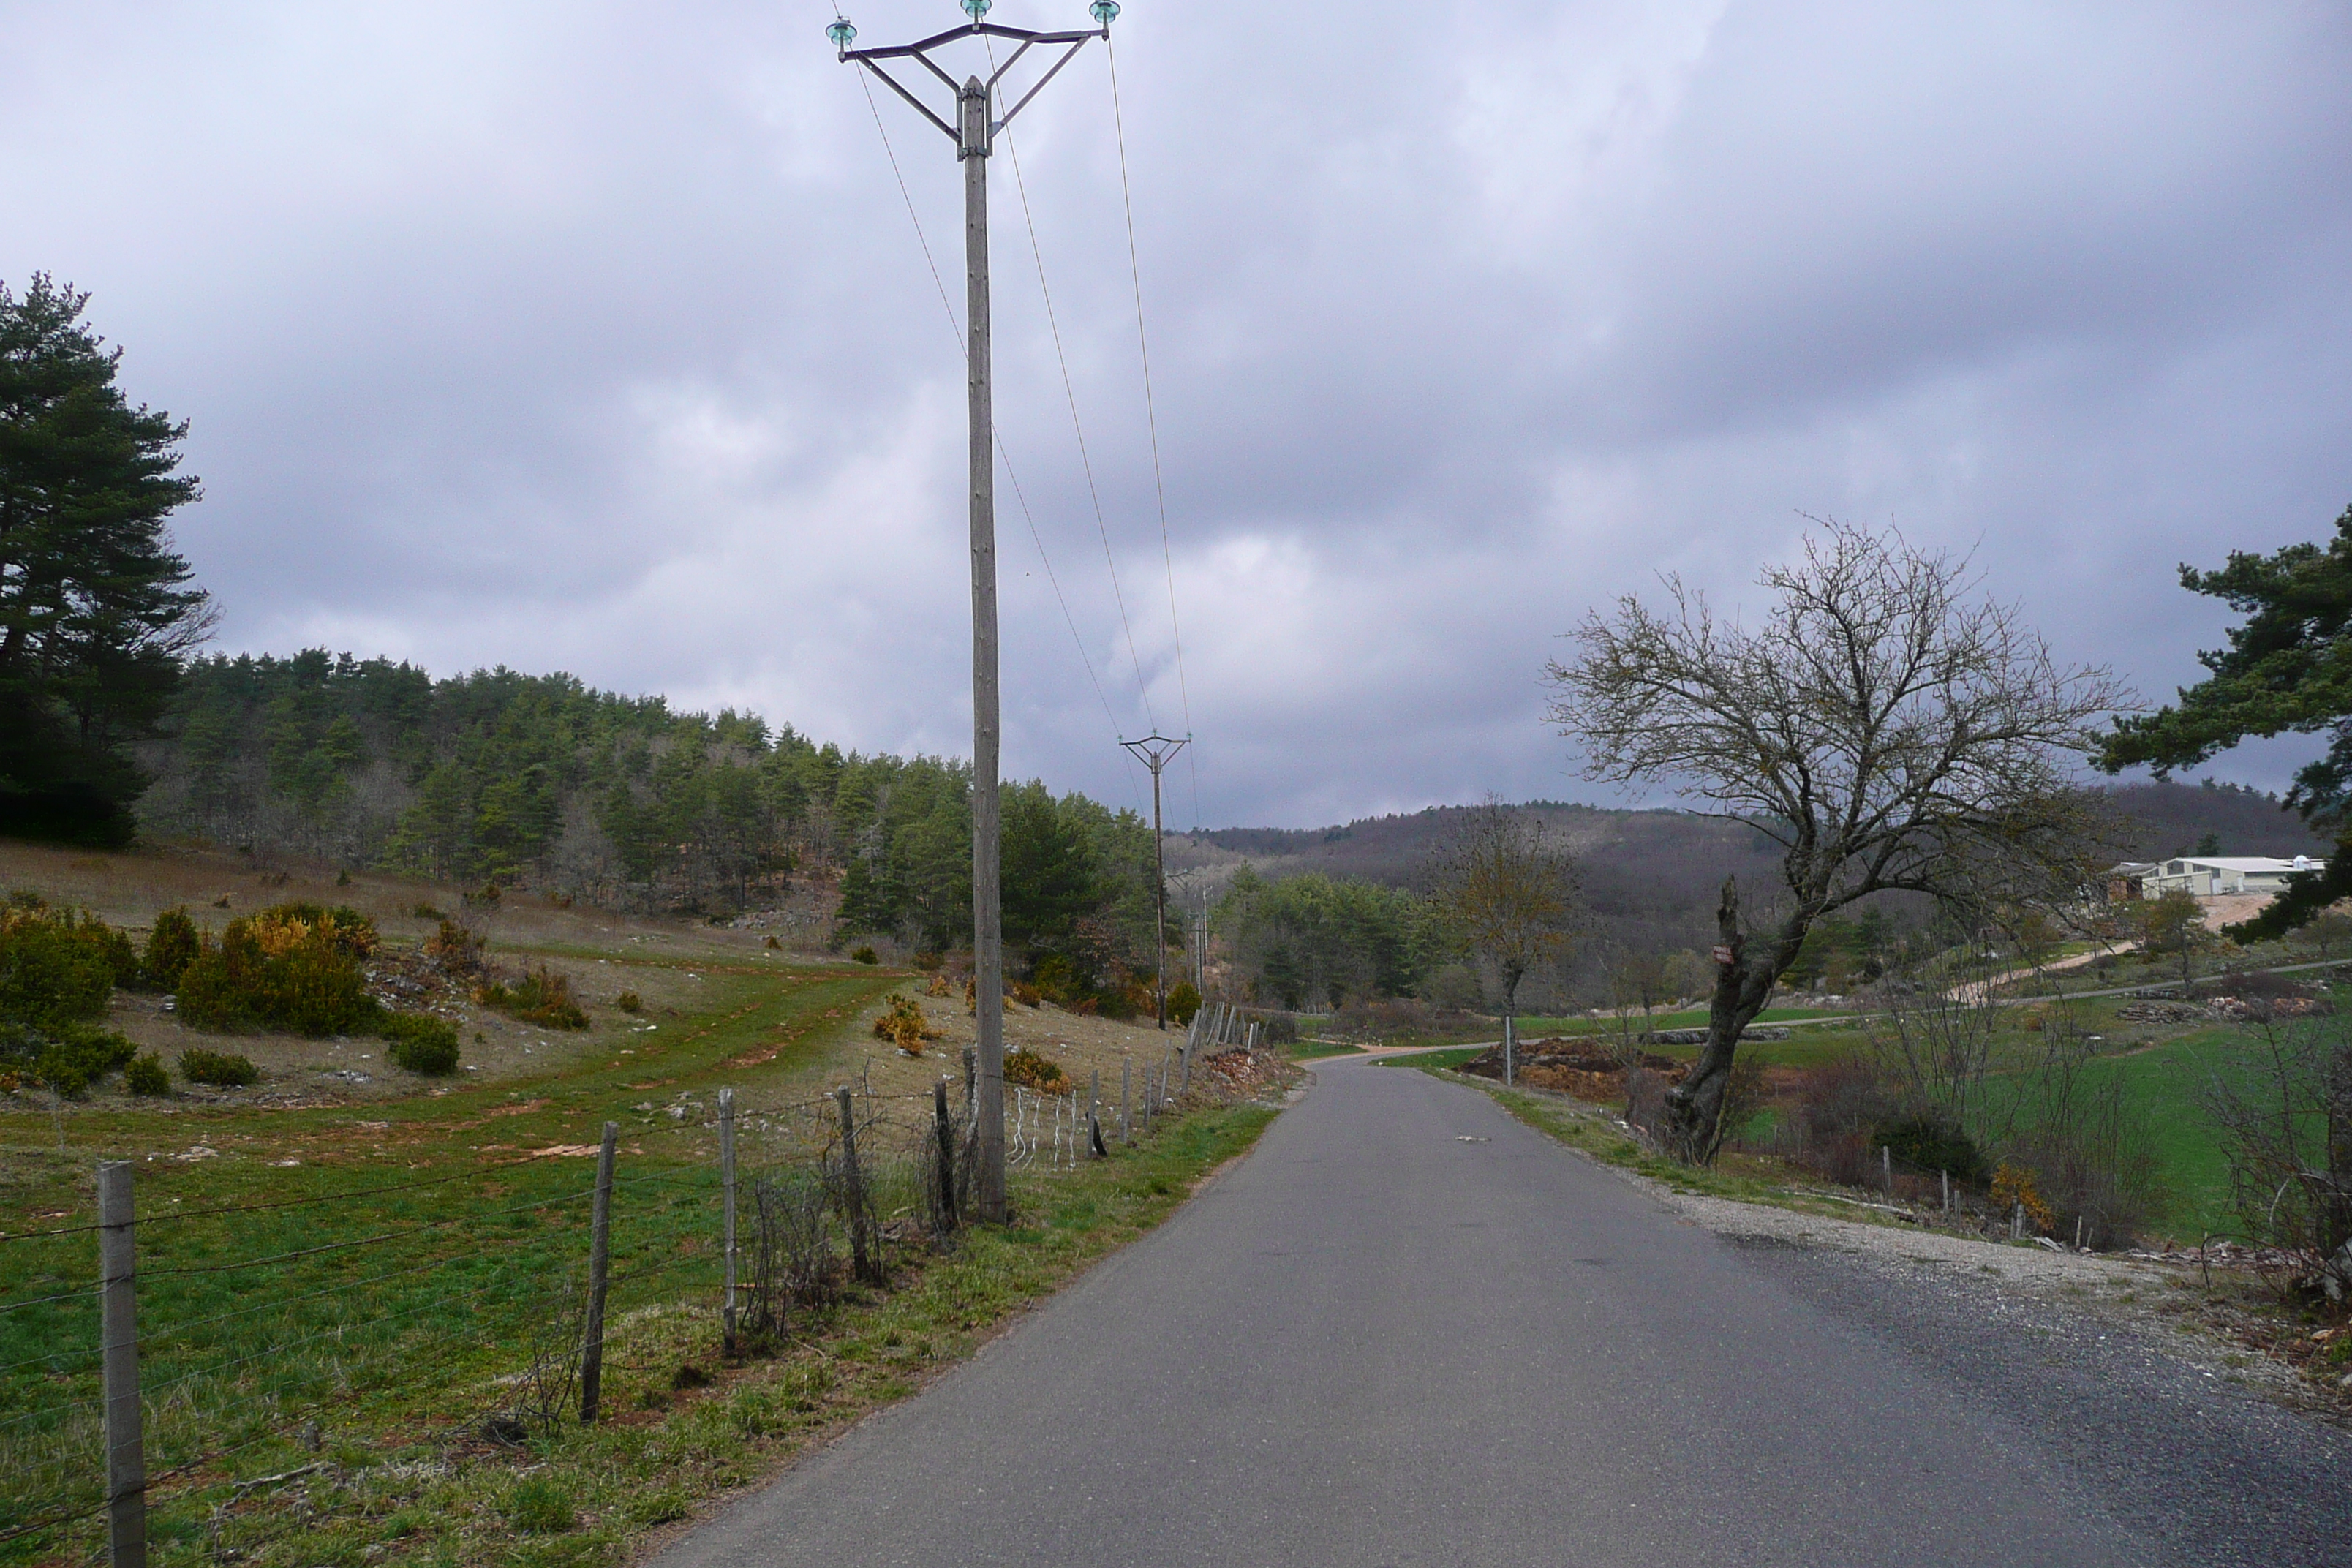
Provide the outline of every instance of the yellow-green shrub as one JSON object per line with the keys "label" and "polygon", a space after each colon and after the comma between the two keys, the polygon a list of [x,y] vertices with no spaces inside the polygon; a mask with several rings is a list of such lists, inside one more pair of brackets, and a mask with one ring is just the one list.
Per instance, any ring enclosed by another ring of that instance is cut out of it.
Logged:
{"label": "yellow-green shrub", "polygon": [[229,922],[217,945],[208,946],[182,970],[176,1005],[183,1022],[202,1029],[268,1028],[313,1037],[362,1032],[374,1023],[381,1010],[368,993],[357,960],[374,948],[373,925],[352,911],[289,904]]}

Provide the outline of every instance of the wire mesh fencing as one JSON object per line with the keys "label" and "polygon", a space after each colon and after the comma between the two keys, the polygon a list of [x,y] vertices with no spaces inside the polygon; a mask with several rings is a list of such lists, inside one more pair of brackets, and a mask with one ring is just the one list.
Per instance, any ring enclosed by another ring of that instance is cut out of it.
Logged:
{"label": "wire mesh fencing", "polygon": [[[878,1292],[923,1254],[953,1243],[975,1188],[974,1087],[968,1068],[923,1094],[877,1094],[853,1089],[782,1104],[685,1095],[673,1112],[720,1135],[711,1154],[680,1162],[624,1153],[610,1122],[599,1145],[562,1145],[460,1173],[257,1202],[133,1208],[130,1165],[101,1166],[101,1190],[121,1184],[120,1214],[0,1237],[0,1562],[140,1555],[225,1563],[252,1556],[302,1527],[301,1486],[358,1447],[441,1438],[469,1446],[524,1445],[571,1422],[594,1419],[614,1373],[636,1387],[688,1337],[730,1355],[772,1352],[846,1295]],[[1139,1072],[1130,1063],[1114,1102],[1100,1083],[1008,1087],[1003,1110],[1008,1164],[1049,1180],[1146,1135],[1154,1116],[1229,1094],[1213,1070],[1187,1099],[1192,1051],[1180,1047]]]}

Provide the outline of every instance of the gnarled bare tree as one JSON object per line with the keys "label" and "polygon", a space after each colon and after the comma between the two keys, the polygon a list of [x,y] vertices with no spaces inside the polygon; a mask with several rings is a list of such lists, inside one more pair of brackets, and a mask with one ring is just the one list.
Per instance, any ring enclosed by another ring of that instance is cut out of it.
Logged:
{"label": "gnarled bare tree", "polygon": [[1897,535],[1812,519],[1801,561],[1761,574],[1774,600],[1756,628],[1716,618],[1702,595],[1666,577],[1670,608],[1656,613],[1630,595],[1570,633],[1577,656],[1549,664],[1552,721],[1584,751],[1586,778],[1663,785],[1769,837],[1782,847],[1785,889],[1766,918],[1745,919],[1735,881],[1723,886],[1707,1040],[1691,1073],[1668,1097],[1661,1139],[1681,1158],[1703,1161],[1712,1152],[1738,1043],[1822,915],[1886,889],[2012,903],[2073,896],[2100,850],[2097,802],[2074,783],[2068,758],[2090,749],[2089,724],[2126,703],[2127,694],[2104,668],[2063,666],[2012,607],[1981,598],[1965,559],[1915,550]]}

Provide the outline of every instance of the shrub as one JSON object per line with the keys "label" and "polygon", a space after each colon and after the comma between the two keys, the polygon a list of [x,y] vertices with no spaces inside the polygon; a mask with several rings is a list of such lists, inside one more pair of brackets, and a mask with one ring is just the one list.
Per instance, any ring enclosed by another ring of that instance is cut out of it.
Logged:
{"label": "shrub", "polygon": [[1895,1162],[1920,1173],[1948,1172],[1955,1182],[1974,1185],[1985,1177],[1984,1156],[1966,1132],[1944,1118],[1923,1113],[1878,1126],[1871,1133],[1870,1145],[1888,1149]]}
{"label": "shrub", "polygon": [[901,1050],[915,1056],[922,1055],[925,1039],[937,1037],[938,1032],[929,1028],[918,1001],[900,994],[893,994],[887,1000],[887,1009],[873,1023],[873,1033],[877,1037],[890,1040]]}
{"label": "shrub", "polygon": [[87,1091],[89,1085],[130,1063],[137,1048],[122,1036],[82,1023],[66,1022],[40,1029],[19,1023],[0,1022],[0,1065],[21,1076],[45,1084],[60,1095],[73,1099]]}
{"label": "shrub", "polygon": [[385,1013],[378,1026],[379,1034],[391,1044],[388,1054],[396,1066],[425,1076],[446,1076],[457,1070],[460,1056],[458,1035],[454,1026],[441,1019],[416,1014]]}
{"label": "shrub", "polygon": [[446,918],[443,912],[428,902],[419,901],[413,906],[411,911],[413,918],[437,921]]}
{"label": "shrub", "polygon": [[480,938],[455,921],[442,918],[435,934],[424,943],[423,950],[427,958],[444,972],[459,974],[472,974],[481,969],[483,942]]}
{"label": "shrub", "polygon": [[204,936],[184,907],[176,907],[158,913],[147,939],[142,963],[145,983],[163,991],[176,991],[185,969],[204,952]]}
{"label": "shrub", "polygon": [[135,1096],[156,1097],[167,1096],[171,1091],[171,1081],[168,1070],[155,1053],[150,1052],[133,1058],[124,1068],[125,1088]]}
{"label": "shrub", "polygon": [[851,955],[854,962],[861,964],[871,965],[878,964],[879,959],[876,950],[870,943],[856,948]]}
{"label": "shrub", "polygon": [[240,1054],[215,1052],[207,1049],[193,1047],[179,1053],[178,1063],[182,1076],[191,1082],[224,1087],[239,1087],[252,1084],[260,1078],[259,1069],[250,1059]]}
{"label": "shrub", "polygon": [[0,911],[0,1020],[46,1031],[102,1018],[114,986],[137,977],[136,955],[127,938],[89,914],[15,903]]}
{"label": "shrub", "polygon": [[1017,1047],[1003,1054],[1003,1081],[1044,1092],[1061,1092],[1068,1088],[1068,1076],[1059,1065],[1025,1047]]}
{"label": "shrub", "polygon": [[1075,964],[1065,955],[1049,952],[1036,959],[1032,966],[1031,982],[1036,993],[1045,1000],[1065,1007],[1070,1006],[1083,996],[1086,988]]}
{"label": "shrub", "polygon": [[635,1015],[639,1014],[643,1008],[642,997],[633,990],[623,990],[614,1000],[615,1007],[626,1014]]}
{"label": "shrub", "polygon": [[588,1018],[572,993],[569,978],[541,964],[530,969],[512,986],[492,980],[476,990],[475,1001],[527,1023],[555,1029],[583,1029],[589,1026]]}
{"label": "shrub", "polygon": [[545,1477],[530,1477],[516,1483],[509,1492],[503,1512],[510,1527],[519,1534],[555,1534],[572,1531],[577,1519],[570,1496],[555,1482]]}
{"label": "shrub", "polygon": [[1202,999],[1199,991],[1190,980],[1181,980],[1169,992],[1167,1000],[1168,1013],[1171,1022],[1188,1026],[1202,1006]]}
{"label": "shrub", "polygon": [[184,970],[178,990],[178,1012],[184,1022],[208,1031],[258,1026],[315,1037],[361,1032],[373,1024],[381,1009],[368,994],[356,958],[373,949],[373,927],[351,910],[320,910],[316,906],[287,905],[229,922],[218,944],[205,951]]}
{"label": "shrub", "polygon": [[2005,1161],[1995,1169],[1989,1192],[1990,1203],[1999,1213],[2008,1214],[2021,1205],[2026,1218],[2038,1233],[2047,1234],[2056,1228],[2057,1217],[2041,1194],[2032,1170]]}

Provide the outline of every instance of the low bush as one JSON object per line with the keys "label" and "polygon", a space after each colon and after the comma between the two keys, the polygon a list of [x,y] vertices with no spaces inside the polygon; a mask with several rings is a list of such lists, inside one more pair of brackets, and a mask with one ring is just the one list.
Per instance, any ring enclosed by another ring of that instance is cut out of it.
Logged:
{"label": "low bush", "polygon": [[151,928],[142,958],[142,979],[148,985],[164,992],[175,991],[188,964],[203,952],[203,935],[184,906],[160,911]]}
{"label": "low bush", "polygon": [[1985,1163],[1982,1153],[1967,1133],[1941,1116],[1916,1114],[1873,1128],[1868,1145],[1885,1148],[1896,1163],[1917,1173],[1948,1173],[1954,1182],[1972,1186],[1985,1179]]}
{"label": "low bush", "polygon": [[20,895],[0,912],[0,1020],[46,1031],[102,1018],[114,987],[136,983],[139,970],[136,952],[127,936],[84,911],[52,910],[35,898]]}
{"label": "low bush", "polygon": [[391,1044],[388,1054],[396,1066],[425,1076],[446,1076],[457,1071],[461,1054],[456,1026],[441,1019],[416,1014],[386,1013],[378,1024],[378,1033]]}
{"label": "low bush", "polygon": [[359,931],[333,920],[307,920],[303,905],[230,921],[217,945],[206,947],[183,972],[177,992],[177,1012],[184,1024],[215,1032],[258,1026],[314,1037],[362,1032],[374,1022],[380,1007],[368,994],[356,958],[373,945],[373,927]]}
{"label": "low bush", "polygon": [[523,1022],[555,1029],[586,1029],[590,1021],[573,995],[568,977],[541,964],[532,968],[512,985],[493,980],[476,989],[476,1001]]}
{"label": "low bush", "polygon": [[614,999],[614,1006],[624,1013],[634,1015],[642,1013],[643,1004],[641,996],[633,990],[624,990]]}
{"label": "low bush", "polygon": [[0,1069],[44,1084],[66,1098],[79,1098],[94,1083],[131,1062],[137,1048],[122,1036],[83,1023],[68,1022],[39,1028],[20,1023],[0,1022]]}
{"label": "low bush", "polygon": [[439,969],[453,974],[474,974],[482,967],[482,940],[457,921],[442,918],[436,932],[422,944],[425,954]]}
{"label": "low bush", "polygon": [[1202,999],[1199,991],[1190,980],[1181,980],[1169,992],[1167,1003],[1170,1020],[1180,1026],[1189,1026],[1192,1018],[1201,1007]]}
{"label": "low bush", "polygon": [[862,945],[854,951],[851,956],[854,962],[861,964],[871,965],[878,964],[879,958],[876,949],[871,944]]}
{"label": "low bush", "polygon": [[921,1056],[926,1039],[938,1037],[938,1031],[929,1028],[919,1003],[901,994],[893,994],[888,998],[886,1011],[874,1021],[872,1033],[878,1038],[887,1039],[909,1055]]}
{"label": "low bush", "polygon": [[261,1075],[256,1064],[241,1054],[215,1052],[208,1049],[192,1047],[180,1053],[178,1064],[182,1076],[189,1081],[221,1087],[242,1087],[257,1082]]}
{"label": "low bush", "polygon": [[134,1058],[123,1069],[126,1089],[134,1096],[157,1097],[167,1096],[171,1091],[171,1081],[168,1070],[155,1053],[150,1052]]}
{"label": "low bush", "polygon": [[1003,1082],[1041,1091],[1058,1094],[1069,1088],[1069,1078],[1061,1066],[1025,1047],[1017,1047],[1004,1053],[1003,1060]]}

